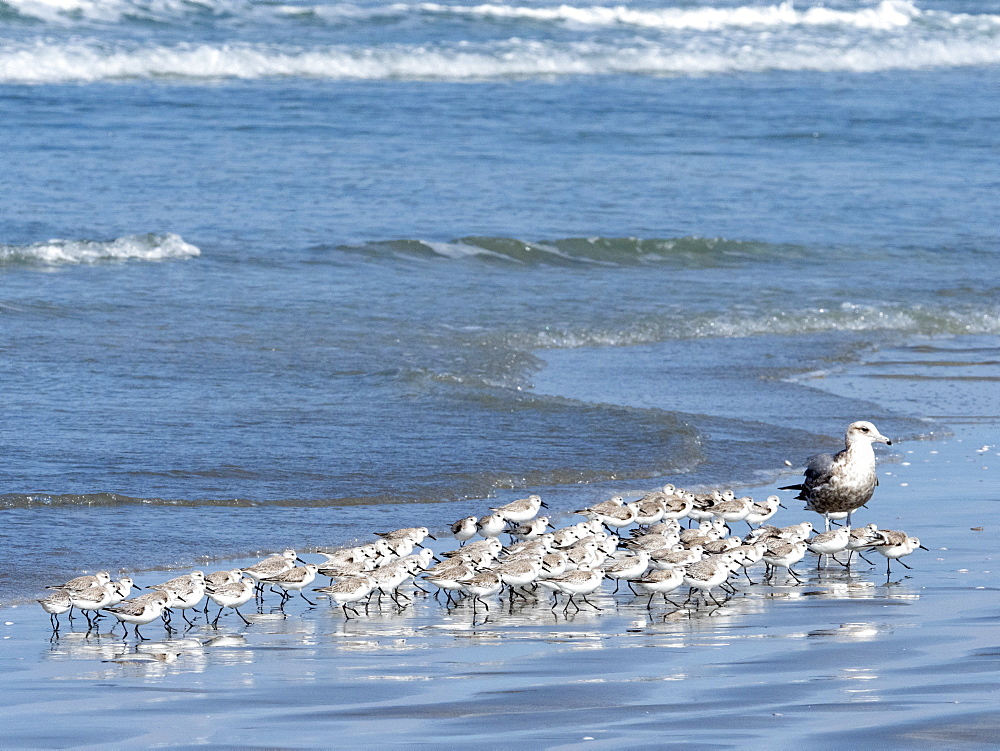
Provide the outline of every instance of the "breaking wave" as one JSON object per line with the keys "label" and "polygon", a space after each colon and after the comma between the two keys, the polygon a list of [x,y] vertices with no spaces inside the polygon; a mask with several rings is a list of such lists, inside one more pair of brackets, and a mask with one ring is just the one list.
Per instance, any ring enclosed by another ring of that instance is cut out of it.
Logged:
{"label": "breaking wave", "polygon": [[376,4],[336,3],[296,4],[243,0],[0,0],[0,19],[17,18],[66,26],[84,23],[114,24],[156,21],[161,24],[212,23],[223,25],[269,24],[307,21],[334,24],[406,23],[412,21],[457,18],[473,21],[522,21],[578,27],[611,28],[629,27],[673,31],[713,32],[728,29],[774,30],[815,27],[887,31],[917,25],[925,28],[954,29],[1000,25],[1000,16],[919,9],[912,0],[883,0],[877,5],[844,11],[820,5],[797,7],[790,0],[774,4],[730,7],[686,7],[646,8],[623,5],[578,5],[564,4],[545,6],[492,3],[465,5],[429,2]]}
{"label": "breaking wave", "polygon": [[80,264],[90,264],[107,261],[157,261],[188,258],[200,255],[200,249],[184,241],[179,235],[170,233],[162,235],[152,234],[126,236],[111,241],[67,240],[57,239],[22,246],[0,244],[0,265],[30,265],[53,266]]}
{"label": "breaking wave", "polygon": [[233,79],[307,78],[333,80],[406,80],[477,81],[574,76],[636,75],[645,76],[684,76],[771,71],[866,72],[1000,64],[1000,47],[993,40],[981,42],[916,41],[900,45],[864,45],[846,49],[817,43],[801,43],[784,50],[749,46],[737,49],[694,47],[684,48],[639,39],[623,44],[514,40],[477,44],[451,43],[365,47],[339,46],[304,48],[253,43],[136,46],[131,44],[90,41],[53,42],[45,39],[26,45],[10,45],[0,53],[0,83],[46,83],[173,79],[197,82]]}
{"label": "breaking wave", "polygon": [[783,258],[806,253],[805,249],[794,246],[710,238],[688,237],[668,239],[612,238],[571,238],[537,242],[504,237],[466,237],[449,242],[406,240],[368,243],[356,246],[338,246],[335,250],[381,257],[451,260],[472,259],[489,263],[513,266],[551,265],[558,266],[629,266],[679,264],[698,267],[717,266],[754,259]]}
{"label": "breaking wave", "polygon": [[648,317],[629,325],[604,328],[563,329],[548,327],[540,331],[515,335],[510,345],[526,349],[566,349],[584,347],[611,347],[650,344],[675,339],[748,337],[774,335],[784,336],[833,332],[892,332],[904,335],[927,336],[983,334],[1000,335],[1000,307],[967,305],[960,308],[915,304],[888,304],[874,305],[845,302],[836,307],[786,311],[740,311],[686,315],[680,312]]}

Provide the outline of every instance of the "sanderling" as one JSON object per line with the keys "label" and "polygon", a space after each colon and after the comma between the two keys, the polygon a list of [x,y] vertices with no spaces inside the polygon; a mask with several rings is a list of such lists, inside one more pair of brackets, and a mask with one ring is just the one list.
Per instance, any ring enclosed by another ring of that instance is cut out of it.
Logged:
{"label": "sanderling", "polygon": [[[333,585],[313,589],[313,591],[326,595],[334,602],[342,607],[346,619],[350,619],[347,613],[348,609],[357,616],[357,611],[352,607],[347,607],[352,603],[358,602],[368,597],[374,586],[373,580],[366,575],[351,577],[346,577],[339,580]],[[366,602],[366,615],[368,612],[368,607]]]}
{"label": "sanderling", "polygon": [[529,497],[516,500],[502,506],[491,509],[496,513],[499,513],[507,520],[511,522],[520,523],[526,522],[534,518],[544,504],[540,496],[536,495],[530,495]]}
{"label": "sanderling", "polygon": [[489,611],[489,604],[481,598],[492,596],[500,592],[503,585],[502,579],[497,572],[490,570],[485,570],[473,576],[460,582],[463,590],[472,597],[475,616],[478,602],[482,602],[488,613]]}
{"label": "sanderling", "polygon": [[389,541],[403,539],[412,539],[415,545],[420,545],[426,537],[434,538],[426,527],[411,527],[409,528],[404,528],[385,533],[374,533],[378,536]]}
{"label": "sanderling", "polygon": [[105,607],[113,600],[115,590],[113,585],[109,582],[101,585],[96,585],[83,589],[75,589],[67,590],[73,606],[83,612],[88,622],[89,629],[93,628],[96,622],[96,618],[100,617],[98,613],[94,620],[90,618],[90,611],[96,612]]}
{"label": "sanderling", "polygon": [[781,505],[779,496],[775,495],[766,497],[765,501],[753,503],[749,512],[744,521],[753,526],[760,526],[769,520],[774,516]]}
{"label": "sanderling", "polygon": [[[151,593],[131,600],[125,600],[113,607],[106,608],[120,622],[133,624],[136,638],[143,640],[147,639],[139,633],[138,627],[149,623],[163,616],[164,611],[170,604],[170,595],[166,592]],[[127,627],[124,635],[127,637]]]}
{"label": "sanderling", "polygon": [[217,585],[212,585],[207,588],[207,597],[220,607],[219,611],[212,623],[213,627],[217,626],[219,618],[225,608],[231,608],[239,615],[246,625],[250,625],[250,623],[238,608],[248,602],[254,595],[256,584],[254,580],[242,577],[236,581]]}
{"label": "sanderling", "polygon": [[257,582],[258,590],[262,590],[261,580],[278,574],[293,568],[298,557],[294,550],[289,549],[280,554],[274,555],[241,570],[241,573]]}
{"label": "sanderling", "polygon": [[907,535],[904,531],[886,530],[879,529],[876,533],[877,537],[872,547],[886,558],[887,562],[886,574],[888,579],[891,574],[890,568],[892,560],[896,560],[907,569],[912,568],[900,559],[914,552],[917,548],[926,549],[920,542],[919,538]]}
{"label": "sanderling", "polygon": [[842,527],[836,530],[817,534],[806,540],[807,548],[818,556],[817,567],[821,564],[823,555],[833,556],[846,549],[850,541],[850,528]]}
{"label": "sanderling", "polygon": [[512,536],[522,540],[529,540],[545,535],[550,525],[548,517],[542,516],[528,521],[522,524],[512,526],[508,531]]}
{"label": "sanderling", "polygon": [[684,582],[685,570],[678,568],[668,570],[651,570],[631,582],[650,595],[647,604],[647,608],[651,608],[652,600],[656,594],[661,594],[664,600],[676,607],[680,607],[666,596],[679,588]]}
{"label": "sanderling", "polygon": [[313,582],[318,571],[318,565],[310,563],[303,566],[295,567],[268,577],[260,578],[260,583],[274,586],[280,587],[282,591],[281,608],[290,597],[289,591],[297,591],[304,600],[311,605],[317,604],[306,598],[302,590]]}
{"label": "sanderling", "polygon": [[190,626],[195,625],[186,615],[186,610],[198,608],[201,604],[205,597],[206,587],[203,574],[196,571],[197,576],[192,578],[183,577],[174,581],[150,587],[155,590],[168,592],[172,599],[170,609],[178,609],[186,623]]}
{"label": "sanderling", "polygon": [[478,518],[475,516],[469,516],[454,522],[451,526],[451,534],[463,545],[477,533]]}
{"label": "sanderling", "polygon": [[763,557],[765,562],[770,566],[770,572],[767,578],[772,579],[775,568],[785,568],[790,575],[795,579],[798,584],[802,582],[792,569],[795,564],[802,560],[807,549],[806,541],[801,540],[793,542],[778,540],[769,540],[766,544],[766,550]]}
{"label": "sanderling", "polygon": [[652,551],[650,555],[650,567],[657,570],[669,570],[690,565],[699,561],[704,557],[704,549],[700,544],[687,548],[678,543],[670,547]]}
{"label": "sanderling", "polygon": [[806,540],[813,531],[813,526],[810,522],[806,521],[798,524],[790,525],[779,529],[779,537],[785,541],[794,542],[798,542]]}
{"label": "sanderling", "polygon": [[68,592],[59,590],[45,598],[37,600],[43,609],[50,615],[50,621],[54,632],[58,632],[59,628],[59,622],[58,615],[68,612],[72,606],[71,598]]}
{"label": "sanderling", "polygon": [[618,590],[621,580],[629,581],[643,576],[649,567],[650,556],[648,551],[641,550],[633,555],[620,558],[603,568],[605,577],[616,580],[615,594]]}
{"label": "sanderling", "polygon": [[379,604],[381,608],[381,598],[382,594],[388,595],[397,607],[402,607],[398,599],[399,595],[398,588],[419,569],[411,562],[397,561],[372,571],[367,574],[373,581],[373,593],[378,592]]}
{"label": "sanderling", "polygon": [[575,601],[575,597],[579,596],[589,605],[596,610],[601,609],[588,600],[587,595],[594,593],[600,588],[603,580],[603,573],[600,568],[593,569],[579,568],[560,575],[538,580],[539,585],[553,591],[555,600],[552,610],[558,605],[558,593],[562,593],[568,596],[564,611],[565,613],[572,604],[579,612],[580,608]]}
{"label": "sanderling", "polygon": [[752,498],[746,497],[722,501],[712,506],[709,510],[712,512],[713,516],[721,519],[727,523],[745,521],[752,509],[753,503]]}
{"label": "sanderling", "polygon": [[684,568],[683,582],[693,590],[698,590],[712,599],[716,605],[721,605],[710,591],[725,584],[735,567],[738,556],[731,551],[715,556],[707,557]]}
{"label": "sanderling", "polygon": [[635,512],[634,523],[642,527],[646,527],[659,522],[663,519],[665,512],[665,506],[662,497],[652,497],[646,496],[636,501],[625,504]]}
{"label": "sanderling", "polygon": [[523,598],[524,594],[516,592],[516,588],[525,587],[535,582],[541,574],[543,563],[539,556],[538,558],[521,558],[503,562],[492,569],[500,578],[503,583],[510,587],[511,595],[517,594]]}
{"label": "sanderling", "polygon": [[439,592],[435,593],[435,598],[444,590],[448,600],[452,604],[451,592],[461,590],[461,580],[468,579],[475,575],[476,571],[472,565],[463,560],[449,561],[435,566],[425,571],[422,577],[438,588]]}
{"label": "sanderling", "polygon": [[49,589],[76,590],[82,590],[87,589],[93,586],[101,586],[111,582],[111,577],[109,571],[100,571],[93,575],[85,575],[77,577],[61,585],[52,585],[45,588]]}
{"label": "sanderling", "polygon": [[477,530],[480,536],[487,538],[495,538],[505,531],[506,527],[506,519],[502,513],[496,512],[479,518],[477,525]]}
{"label": "sanderling", "polygon": [[134,586],[133,580],[129,577],[123,577],[117,581],[111,582],[112,592],[112,597],[107,607],[116,605],[129,597]]}

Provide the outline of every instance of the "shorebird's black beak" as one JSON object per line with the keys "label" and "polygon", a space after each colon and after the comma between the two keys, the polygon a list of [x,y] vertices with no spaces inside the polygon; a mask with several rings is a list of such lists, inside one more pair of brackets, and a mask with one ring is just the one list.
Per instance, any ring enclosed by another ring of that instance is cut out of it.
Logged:
{"label": "shorebird's black beak", "polygon": [[428,537],[432,539],[436,540],[436,537],[432,534],[428,533],[427,536]]}
{"label": "shorebird's black beak", "polygon": [[786,508],[783,504],[779,503],[779,507],[787,510],[787,506]]}
{"label": "shorebird's black beak", "polygon": [[548,504],[546,502],[542,501],[540,502],[540,506],[545,508],[549,508]]}
{"label": "shorebird's black beak", "polygon": [[925,551],[929,551],[929,548],[926,547],[922,545],[917,546]]}
{"label": "shorebird's black beak", "polygon": [[305,564],[308,563],[301,558],[302,557],[297,556],[296,557],[296,561],[300,562],[301,563]]}

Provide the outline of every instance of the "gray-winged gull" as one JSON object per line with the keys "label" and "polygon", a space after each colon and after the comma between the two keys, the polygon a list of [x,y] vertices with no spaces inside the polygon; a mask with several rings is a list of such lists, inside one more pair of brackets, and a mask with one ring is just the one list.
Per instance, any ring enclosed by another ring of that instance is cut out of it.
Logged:
{"label": "gray-winged gull", "polygon": [[891,441],[880,433],[872,423],[867,421],[856,421],[848,426],[845,437],[846,448],[836,454],[819,454],[809,458],[802,484],[780,488],[784,490],[800,490],[797,499],[806,501],[806,508],[824,515],[828,532],[831,514],[846,514],[849,528],[851,512],[867,503],[871,498],[878,481],[875,471],[875,456],[872,444],[877,441],[891,446]]}

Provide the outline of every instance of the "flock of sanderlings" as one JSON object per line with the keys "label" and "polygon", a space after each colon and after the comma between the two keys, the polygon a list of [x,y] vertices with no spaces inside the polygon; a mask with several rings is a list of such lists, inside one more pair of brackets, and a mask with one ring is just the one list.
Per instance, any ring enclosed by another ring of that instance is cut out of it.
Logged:
{"label": "flock of sanderlings", "polygon": [[[208,622],[210,601],[220,608],[211,623],[214,628],[227,607],[249,625],[239,608],[254,598],[262,608],[265,589],[281,595],[280,610],[295,593],[314,606],[304,592],[308,589],[342,607],[345,618],[359,617],[357,607],[381,607],[384,596],[400,611],[413,600],[403,589],[408,582],[426,594],[417,579],[436,587],[435,598],[444,593],[449,608],[465,597],[471,600],[474,620],[481,606],[488,613],[490,599],[506,595],[511,613],[517,601],[537,602],[540,594],[551,592],[555,611],[563,597],[563,610],[597,607],[586,597],[598,591],[606,580],[616,580],[615,594],[624,583],[633,596],[648,595],[648,609],[657,595],[676,608],[720,603],[713,591],[734,595],[733,579],[742,573],[752,585],[750,569],[763,562],[769,583],[781,569],[798,584],[802,582],[792,569],[810,552],[836,565],[850,567],[854,556],[871,549],[885,556],[888,579],[891,563],[923,547],[918,538],[871,524],[857,529],[850,526],[851,513],[869,501],[876,486],[874,442],[891,443],[870,421],[856,421],[847,427],[844,451],[810,457],[802,484],[781,489],[796,489],[808,509],[825,515],[826,531],[814,535],[810,521],[778,528],[767,524],[781,504],[776,494],[759,503],[730,491],[696,494],[670,485],[628,503],[620,496],[574,512],[587,520],[550,531],[550,518],[538,515],[545,504],[536,494],[457,521],[449,528],[460,547],[436,555],[424,542],[431,535],[425,526],[378,533],[375,542],[316,553],[325,560],[308,564],[290,549],[247,567],[205,574],[199,570],[150,587],[151,592],[129,599],[134,583],[128,576],[113,582],[107,571],[80,577],[52,588],[54,593],[39,601],[58,634],[59,615],[76,609],[84,613],[90,631],[103,611],[134,628],[135,637],[143,639],[138,628],[161,618],[169,631],[171,613],[177,609],[190,626],[187,611],[202,609]],[[682,606],[666,596],[686,586],[689,592]],[[750,531],[743,537],[733,536],[729,524],[746,523]],[[330,578],[330,585],[312,587],[318,575]],[[831,530],[831,520],[846,520],[846,525]]]}
{"label": "flock of sanderlings", "polygon": [[[54,632],[59,633],[59,614],[80,610],[92,630],[102,612],[134,627],[135,638],[144,639],[138,627],[160,619],[170,631],[170,615],[177,610],[189,625],[189,615],[204,611],[207,624],[216,627],[226,608],[250,624],[239,608],[255,599],[262,606],[266,590],[280,594],[280,610],[295,593],[315,606],[309,597],[324,596],[343,609],[345,618],[360,617],[359,609],[383,608],[383,598],[402,611],[425,582],[451,607],[467,598],[476,619],[481,608],[486,617],[505,595],[511,612],[518,601],[532,602],[551,592],[553,610],[596,606],[587,598],[610,580],[631,596],[648,595],[647,608],[659,596],[674,607],[696,608],[706,602],[722,605],[715,593],[735,594],[734,578],[744,576],[753,584],[749,571],[762,562],[766,567],[765,580],[800,581],[792,568],[810,552],[835,565],[850,566],[853,557],[868,549],[879,552],[890,562],[912,553],[921,544],[916,537],[871,525],[854,529],[845,526],[815,535],[810,521],[779,528],[768,523],[781,505],[777,495],[758,503],[749,497],[737,498],[732,491],[695,494],[669,485],[629,503],[620,496],[578,511],[586,520],[554,530],[540,511],[545,504],[537,494],[492,509],[482,517],[469,516],[454,523],[449,530],[459,544],[437,554],[423,544],[432,536],[424,526],[381,533],[370,543],[316,552],[324,561],[306,564],[290,549],[243,568],[205,574],[199,570],[149,587],[150,592],[128,599],[135,585],[128,576],[113,582],[107,571],[77,578],[52,588],[53,593],[39,602],[50,615]],[[746,523],[750,530],[743,538],[731,535],[729,524]],[[667,596],[686,586],[688,590],[685,603],[672,602]],[[327,586],[314,586],[319,576],[331,579]],[[210,621],[209,602],[220,608]]]}

